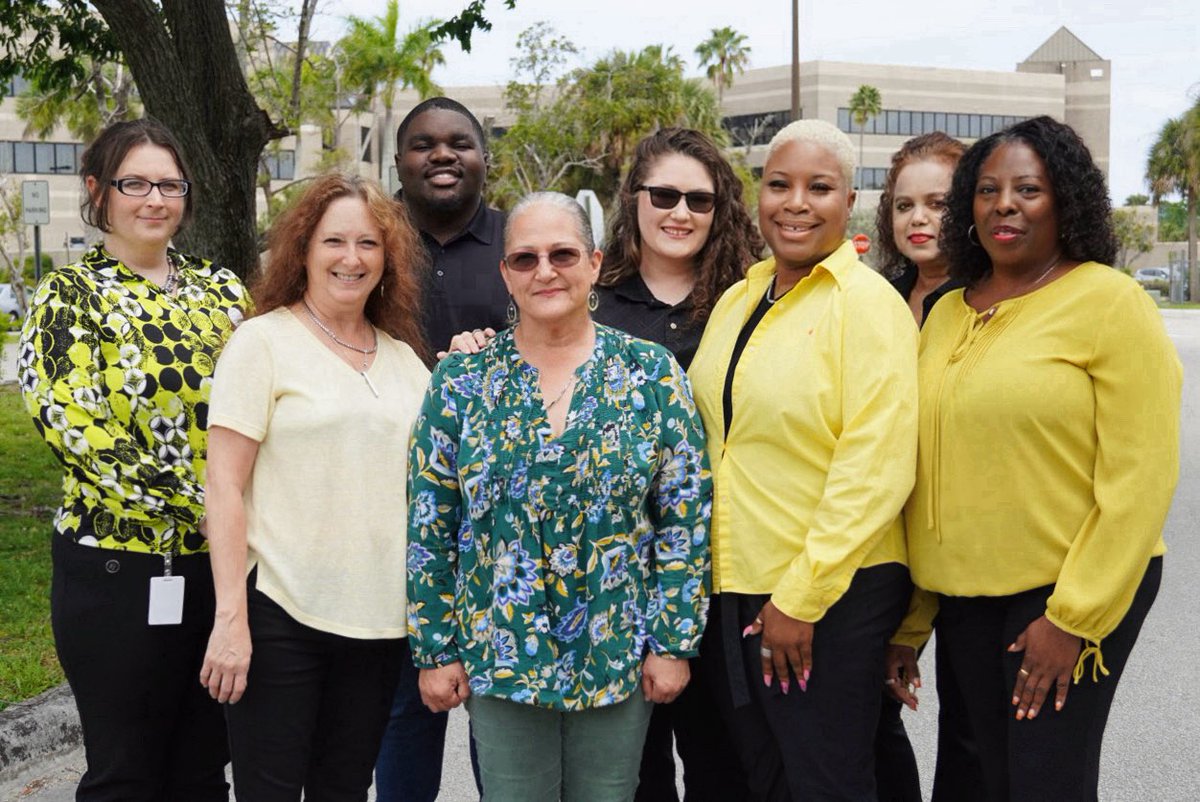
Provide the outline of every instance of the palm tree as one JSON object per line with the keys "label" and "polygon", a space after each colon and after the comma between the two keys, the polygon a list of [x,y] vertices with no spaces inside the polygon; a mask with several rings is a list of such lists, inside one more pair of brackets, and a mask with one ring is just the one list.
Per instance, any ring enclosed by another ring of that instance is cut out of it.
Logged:
{"label": "palm tree", "polygon": [[375,138],[381,179],[391,160],[388,145],[393,132],[393,113],[396,91],[409,87],[415,88],[423,100],[441,91],[431,79],[432,70],[446,61],[433,35],[433,30],[440,25],[440,21],[429,21],[420,24],[401,38],[399,32],[399,0],[388,0],[383,15],[369,20],[356,17],[349,17],[349,32],[337,45],[345,60],[345,77],[348,84],[357,88],[362,98],[362,105],[370,106],[378,97],[384,108],[384,124],[381,131],[377,128]]}
{"label": "palm tree", "polygon": [[882,101],[880,91],[875,87],[861,84],[849,101],[849,109],[852,121],[859,127],[860,141],[859,173],[860,177],[859,184],[862,184],[863,166],[864,140],[865,125],[872,118],[881,113],[882,109]]}
{"label": "palm tree", "polygon": [[1165,195],[1179,193],[1185,202],[1188,231],[1189,294],[1192,301],[1200,300],[1200,264],[1197,259],[1197,235],[1196,224],[1197,200],[1200,195],[1200,99],[1179,118],[1168,120],[1163,126],[1157,139],[1151,148],[1147,159],[1146,176],[1155,204]]}
{"label": "palm tree", "polygon": [[750,48],[746,44],[746,36],[727,26],[722,28],[712,29],[710,38],[702,42],[695,50],[702,68],[707,67],[706,73],[708,78],[714,82],[717,88],[718,104],[722,101],[724,88],[732,85],[735,71],[739,74],[744,72],[749,63]]}

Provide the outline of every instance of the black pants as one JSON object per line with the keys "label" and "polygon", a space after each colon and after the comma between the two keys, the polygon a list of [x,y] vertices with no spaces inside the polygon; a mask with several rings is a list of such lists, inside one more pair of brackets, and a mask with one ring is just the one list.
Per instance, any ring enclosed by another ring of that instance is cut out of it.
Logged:
{"label": "black pants", "polygon": [[[936,678],[939,705],[937,729],[937,759],[933,785],[932,802],[970,802],[981,786],[982,776],[978,756],[961,692],[946,655],[944,644],[939,638],[935,643]],[[885,692],[882,701],[880,720],[875,745],[877,802],[921,802],[922,796],[916,759],[901,717],[902,704]]]}
{"label": "black pants", "polygon": [[1010,698],[1024,654],[1007,652],[1007,648],[1028,625],[1044,613],[1052,585],[1005,597],[942,597],[936,625],[938,641],[944,641],[954,673],[958,677],[978,747],[984,783],[973,798],[995,802],[1057,802],[1092,801],[1097,799],[1101,747],[1106,722],[1119,679],[1161,582],[1162,559],[1152,558],[1123,622],[1101,643],[1104,663],[1110,673],[1093,682],[1090,660],[1081,682],[1071,685],[1063,711],[1053,710],[1053,689],[1038,717],[1017,722]]}
{"label": "black pants", "polygon": [[784,695],[777,680],[769,689],[763,685],[760,653],[761,637],[741,638],[742,629],[751,623],[768,597],[726,593],[714,595],[709,624],[721,627],[721,643],[704,641],[700,659],[711,662],[708,669],[723,690],[718,699],[748,778],[751,799],[772,802],[808,802],[812,800],[851,800],[855,802],[875,802],[873,742],[878,722],[885,647],[906,611],[911,585],[906,566],[892,563],[859,570],[844,595],[814,627],[813,666],[807,692],[802,692],[793,677],[789,694]]}
{"label": "black pants", "polygon": [[82,802],[209,802],[229,799],[224,767],[229,760],[222,709],[199,683],[199,673],[213,620],[215,601],[208,555],[176,557],[172,573],[187,577],[183,617],[181,625],[148,626],[149,578],[162,575],[164,564],[160,556],[81,546],[65,537],[52,536],[51,618],[58,657],[74,695],[82,723],[88,768],[79,782],[76,799]]}
{"label": "black pants", "polygon": [[[671,704],[655,704],[643,751],[635,802],[678,802],[673,739],[684,768],[684,802],[725,802],[748,799],[749,795],[744,773],[720,714],[712,685],[702,660],[694,658],[689,661],[691,679],[685,689]],[[712,622],[703,637],[719,645],[720,637],[719,627]]]}
{"label": "black pants", "polygon": [[401,639],[359,640],[327,633],[302,625],[254,587],[252,573],[248,593],[248,608],[253,650],[245,694],[238,703],[226,706],[237,799],[249,802],[300,802],[302,789],[308,802],[359,802],[366,800],[375,761],[399,677],[405,642]]}

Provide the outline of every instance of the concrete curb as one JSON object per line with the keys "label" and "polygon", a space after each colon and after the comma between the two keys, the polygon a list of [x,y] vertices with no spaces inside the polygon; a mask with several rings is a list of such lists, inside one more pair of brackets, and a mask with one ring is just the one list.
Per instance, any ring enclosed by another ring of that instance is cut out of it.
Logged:
{"label": "concrete curb", "polygon": [[68,685],[64,683],[31,699],[12,705],[0,713],[0,787],[7,786],[29,772],[35,770],[55,757],[82,745],[82,729],[72,694]]}

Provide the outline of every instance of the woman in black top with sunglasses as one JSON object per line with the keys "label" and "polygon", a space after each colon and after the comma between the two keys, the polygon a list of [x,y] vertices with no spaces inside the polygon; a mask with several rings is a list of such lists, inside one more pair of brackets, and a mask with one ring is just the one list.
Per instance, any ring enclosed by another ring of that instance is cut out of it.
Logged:
{"label": "woman in black top with sunglasses", "polygon": [[632,165],[621,186],[618,207],[606,243],[598,286],[600,305],[594,316],[596,321],[667,346],[686,370],[698,345],[709,312],[724,290],[742,277],[747,266],[760,258],[764,244],[743,204],[743,185],[714,144],[701,132],[681,128],[665,128],[646,137],[638,144]]}
{"label": "woman in black top with sunglasses", "polygon": [[[638,144],[633,162],[620,188],[620,203],[608,237],[597,290],[600,301],[594,320],[668,347],[685,370],[694,355],[711,308],[726,288],[744,276],[746,267],[760,258],[764,244],[742,202],[742,184],[714,144],[705,135],[690,129],[666,128],[647,136]],[[636,800],[648,802],[677,799],[672,734],[683,764],[687,800],[724,800],[745,798],[745,788],[733,748],[729,745],[697,660],[692,660],[692,681],[674,703],[656,706],[647,735]]]}

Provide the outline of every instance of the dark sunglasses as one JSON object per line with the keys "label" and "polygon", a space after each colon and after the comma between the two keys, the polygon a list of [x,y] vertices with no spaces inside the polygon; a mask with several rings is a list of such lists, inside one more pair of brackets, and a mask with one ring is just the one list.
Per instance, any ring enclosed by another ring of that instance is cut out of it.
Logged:
{"label": "dark sunglasses", "polygon": [[713,210],[715,203],[715,193],[700,191],[683,192],[671,188],[642,185],[637,187],[637,191],[644,191],[648,192],[652,206],[661,209],[674,209],[678,204],[681,197],[685,199],[687,207],[691,212],[699,214],[707,213]]}
{"label": "dark sunglasses", "polygon": [[516,251],[505,256],[504,260],[509,269],[519,272],[527,272],[536,269],[543,257],[547,258],[551,266],[555,268],[567,268],[575,266],[582,259],[582,254],[579,249],[567,247],[559,247],[545,254],[531,251]]}

